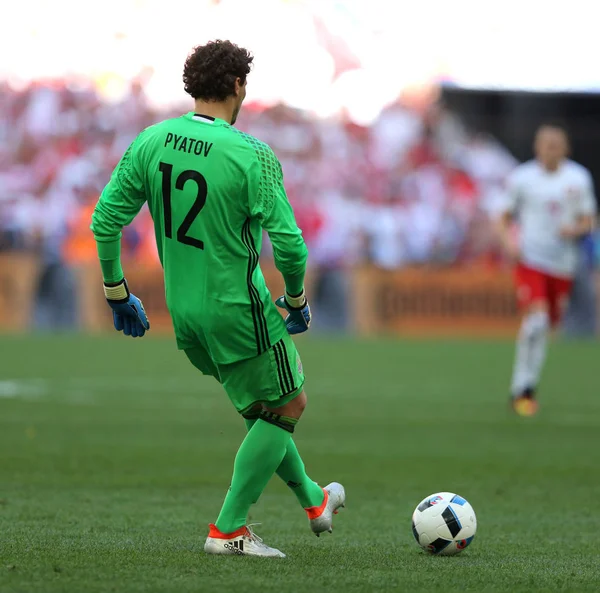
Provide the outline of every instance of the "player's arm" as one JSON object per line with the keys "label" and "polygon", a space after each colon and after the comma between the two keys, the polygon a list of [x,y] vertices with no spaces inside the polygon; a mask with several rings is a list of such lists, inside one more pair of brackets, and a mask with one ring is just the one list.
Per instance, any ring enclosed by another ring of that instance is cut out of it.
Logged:
{"label": "player's arm", "polygon": [[561,236],[566,239],[577,240],[591,233],[595,226],[596,208],[596,201],[594,193],[593,182],[590,174],[586,171],[584,177],[582,192],[580,199],[578,218],[573,226],[564,227],[561,231]]}
{"label": "player's arm", "polygon": [[565,239],[577,240],[589,234],[594,229],[594,216],[589,214],[580,214],[576,222],[573,226],[566,226],[561,229],[561,236]]}
{"label": "player's arm", "polygon": [[308,252],[300,230],[296,222],[294,213],[285,191],[281,166],[271,149],[266,145],[260,148],[259,156],[252,164],[248,172],[248,182],[250,209],[251,215],[258,218],[263,228],[268,234],[272,244],[275,264],[284,279],[287,293],[292,297],[303,292]]}
{"label": "player's arm", "polygon": [[145,202],[145,193],[142,174],[140,170],[138,137],[130,146],[115,169],[108,184],[104,189],[94,210],[91,227],[95,238],[104,282],[104,289],[107,300],[113,311],[114,324],[116,329],[134,337],[143,336],[149,325],[144,309],[140,300],[130,293],[124,277],[120,258],[122,229],[131,223]]}
{"label": "player's arm", "polygon": [[287,309],[289,314],[286,323],[289,333],[300,333],[306,330],[310,324],[310,311],[304,291],[304,281],[308,256],[308,251],[300,230],[295,219],[294,213],[285,191],[281,166],[271,149],[265,145],[259,149],[258,157],[249,170],[248,181],[250,209],[252,216],[259,219],[263,228],[268,234],[272,244],[275,264],[282,275],[285,283],[285,295],[277,300],[278,306]]}
{"label": "player's arm", "polygon": [[519,257],[519,247],[514,238],[512,231],[512,225],[517,211],[520,198],[519,184],[515,174],[509,176],[503,202],[498,216],[495,222],[495,228],[498,239],[502,248],[508,257],[512,260],[517,260]]}

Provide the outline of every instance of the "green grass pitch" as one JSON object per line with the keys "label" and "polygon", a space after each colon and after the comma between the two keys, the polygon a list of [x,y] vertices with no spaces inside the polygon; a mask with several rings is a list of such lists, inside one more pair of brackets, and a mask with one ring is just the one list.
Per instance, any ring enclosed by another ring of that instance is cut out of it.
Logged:
{"label": "green grass pitch", "polygon": [[[510,342],[298,339],[307,378],[309,406],[295,434],[311,476],[322,484],[338,479],[347,487],[347,508],[336,518],[334,534],[317,539],[309,532],[305,515],[285,486],[274,479],[250,514],[264,540],[289,554],[286,560],[204,556],[202,549],[208,523],[215,519],[230,478],[233,457],[245,431],[216,381],[200,376],[170,340],[150,337],[136,341],[117,336],[94,339],[81,337],[1,338],[0,345],[0,593],[44,593],[250,591],[268,592],[477,591],[598,591],[600,587],[600,476],[600,382],[598,378],[599,347],[592,343],[557,343],[552,346],[542,391],[540,416],[532,419],[513,418],[507,411],[507,387],[513,348]],[[411,512],[424,496],[440,490],[456,491],[473,503],[480,524],[474,543],[460,556],[448,558],[426,556],[415,544],[410,529]]]}

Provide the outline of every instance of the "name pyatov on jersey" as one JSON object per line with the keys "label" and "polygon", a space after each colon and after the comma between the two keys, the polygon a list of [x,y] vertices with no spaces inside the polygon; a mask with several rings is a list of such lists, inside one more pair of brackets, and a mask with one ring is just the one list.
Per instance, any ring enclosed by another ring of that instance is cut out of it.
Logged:
{"label": "name pyatov on jersey", "polygon": [[166,138],[164,147],[170,146],[173,150],[178,151],[186,152],[189,154],[193,153],[198,156],[202,156],[207,157],[214,143],[203,142],[205,141],[175,134],[168,132]]}

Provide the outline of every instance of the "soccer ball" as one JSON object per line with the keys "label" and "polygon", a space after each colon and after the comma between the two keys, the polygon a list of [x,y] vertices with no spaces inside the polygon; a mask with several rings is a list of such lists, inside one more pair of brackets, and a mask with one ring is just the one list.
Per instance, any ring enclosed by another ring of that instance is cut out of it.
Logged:
{"label": "soccer ball", "polygon": [[428,552],[435,555],[455,555],[465,549],[472,541],[475,535],[477,524],[475,513],[471,505],[463,498],[457,494],[446,492],[440,492],[427,497],[418,505],[413,514],[412,521],[412,530],[417,543]]}

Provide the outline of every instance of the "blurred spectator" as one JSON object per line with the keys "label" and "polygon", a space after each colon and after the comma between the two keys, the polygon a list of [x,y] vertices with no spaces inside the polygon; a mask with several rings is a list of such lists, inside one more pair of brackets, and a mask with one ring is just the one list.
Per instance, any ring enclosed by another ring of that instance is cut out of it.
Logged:
{"label": "blurred spectator", "polygon": [[[456,265],[483,257],[494,247],[487,222],[505,175],[517,162],[491,138],[470,134],[455,116],[437,104],[416,108],[398,102],[386,108],[370,128],[357,126],[343,116],[321,120],[282,104],[267,109],[251,104],[242,112],[238,126],[270,144],[282,162],[289,195],[309,248],[316,281],[315,309],[321,310],[322,328],[343,329],[347,326],[347,267],[368,261],[387,270],[409,265]],[[37,251],[42,261],[35,320],[38,327],[72,327],[77,323],[60,296],[71,292],[79,265],[95,259],[95,249],[88,229],[90,214],[95,201],[118,159],[138,132],[154,122],[178,113],[152,113],[144,94],[144,76],[132,81],[129,95],[119,103],[104,102],[91,86],[66,80],[37,83],[18,91],[2,84],[0,126],[0,249]],[[159,265],[147,209],[124,234],[123,255],[146,265]]]}

